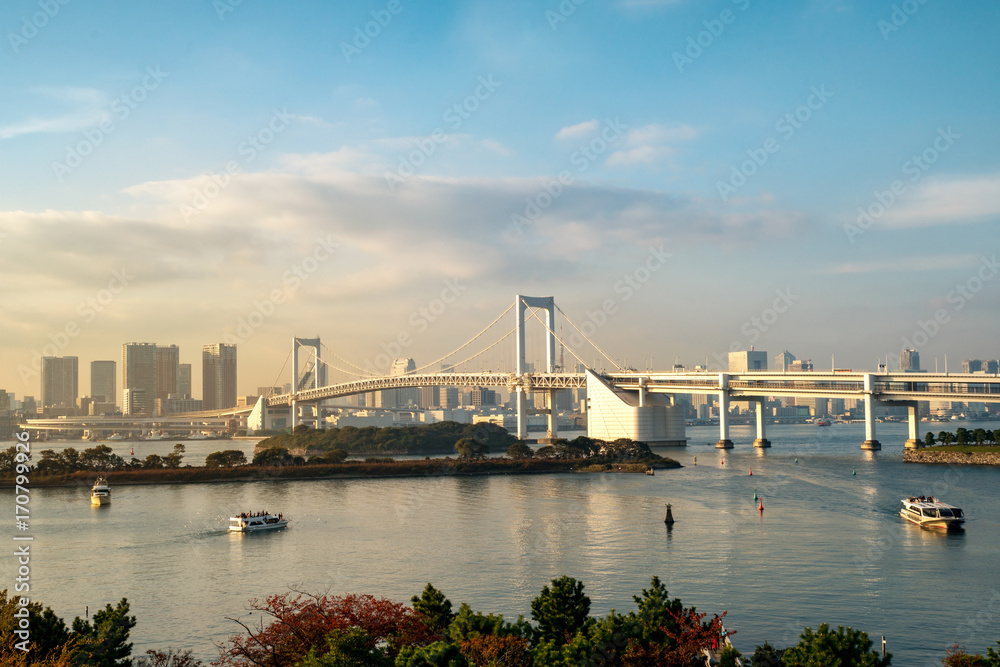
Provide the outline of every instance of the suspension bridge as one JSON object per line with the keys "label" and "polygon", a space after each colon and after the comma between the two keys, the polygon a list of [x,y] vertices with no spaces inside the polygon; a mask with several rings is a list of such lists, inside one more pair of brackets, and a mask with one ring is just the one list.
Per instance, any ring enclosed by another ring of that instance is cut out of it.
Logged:
{"label": "suspension bridge", "polygon": [[[558,437],[557,394],[565,390],[586,390],[587,436],[607,440],[629,438],[655,445],[686,445],[684,408],[675,400],[678,395],[712,395],[718,398],[720,436],[716,446],[725,450],[734,446],[729,434],[729,411],[732,401],[746,401],[755,405],[756,429],[755,448],[771,447],[766,435],[765,400],[778,397],[851,398],[863,402],[865,409],[865,451],[882,449],[876,434],[876,407],[885,404],[908,408],[908,448],[920,448],[918,401],[970,401],[1000,404],[1000,377],[994,375],[848,371],[815,372],[637,371],[615,361],[591,339],[599,327],[592,321],[579,326],[558,307],[553,297],[516,296],[514,303],[479,332],[445,355],[419,368],[393,362],[388,372],[351,362],[315,338],[295,338],[272,387],[289,371],[291,391],[260,396],[254,406],[171,415],[169,429],[187,423],[192,431],[214,419],[243,418],[250,429],[287,428],[310,422],[322,429],[322,404],[331,400],[397,390],[442,387],[506,389],[512,395],[519,439],[528,439],[528,415],[546,415],[546,442]],[[104,429],[99,418],[28,419],[20,426],[38,431],[77,428]],[[143,417],[135,424],[155,429],[165,418]],[[567,370],[563,362],[566,352],[575,360],[574,371]],[[561,322],[557,326],[556,312],[571,330],[567,337]],[[581,354],[597,355],[589,364]],[[534,406],[536,395],[542,397],[541,406]]]}

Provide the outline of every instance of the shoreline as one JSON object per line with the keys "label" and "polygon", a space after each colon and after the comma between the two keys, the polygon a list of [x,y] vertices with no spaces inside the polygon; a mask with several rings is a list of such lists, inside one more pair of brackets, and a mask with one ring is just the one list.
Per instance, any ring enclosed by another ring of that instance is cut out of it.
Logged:
{"label": "shoreline", "polygon": [[[33,478],[30,485],[35,488],[90,487],[98,477],[104,477],[111,486],[202,484],[212,483],[341,479],[374,479],[527,474],[560,474],[576,472],[630,474],[643,474],[648,467],[658,470],[681,468],[681,464],[668,458],[661,461],[634,463],[596,463],[587,459],[537,459],[466,461],[443,459],[418,460],[368,464],[362,462],[278,467],[249,465],[230,468],[187,467],[149,470],[95,471],[79,471],[63,475]],[[14,487],[14,478],[0,479],[0,487]]]}
{"label": "shoreline", "polygon": [[959,451],[952,446],[947,449],[942,449],[935,451],[935,448],[929,448],[904,451],[903,461],[909,463],[957,465],[995,466],[1000,466],[1000,448],[994,447],[985,447],[969,446],[970,451]]}

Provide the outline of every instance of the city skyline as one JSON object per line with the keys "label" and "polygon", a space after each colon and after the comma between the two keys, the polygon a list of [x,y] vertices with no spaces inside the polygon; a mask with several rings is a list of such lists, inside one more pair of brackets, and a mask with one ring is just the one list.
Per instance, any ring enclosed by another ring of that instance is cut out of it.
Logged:
{"label": "city skyline", "polygon": [[70,2],[33,28],[38,2],[11,2],[0,11],[9,96],[0,110],[0,144],[8,157],[1,166],[0,246],[9,290],[0,313],[0,388],[39,398],[42,356],[114,360],[123,340],[165,340],[191,353],[210,340],[240,345],[240,395],[274,380],[292,336],[319,335],[340,355],[364,366],[405,335],[410,342],[398,356],[432,360],[467,339],[510,303],[513,294],[551,295],[575,321],[595,323],[595,340],[617,360],[669,369],[675,357],[690,366],[753,345],[774,355],[786,348],[822,370],[835,355],[838,366],[870,369],[912,347],[926,369],[1000,356],[994,344],[1000,289],[992,240],[1000,208],[995,72],[981,65],[997,61],[1000,50],[987,27],[1000,17],[997,6],[867,4],[828,0],[800,4],[632,2],[575,5],[441,3],[432,7],[374,2],[345,8],[305,2],[293,12],[247,3],[184,2],[172,7],[80,8]]}

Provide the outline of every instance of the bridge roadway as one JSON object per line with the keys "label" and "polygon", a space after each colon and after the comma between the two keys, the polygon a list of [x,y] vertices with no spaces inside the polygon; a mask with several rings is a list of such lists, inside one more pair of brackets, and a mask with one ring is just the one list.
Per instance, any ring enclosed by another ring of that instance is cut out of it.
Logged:
{"label": "bridge roadway", "polygon": [[[906,447],[920,447],[917,401],[966,401],[1000,403],[1000,376],[939,374],[902,372],[876,373],[850,371],[816,372],[634,372],[600,373],[600,376],[620,390],[668,394],[718,394],[720,402],[720,449],[733,447],[728,435],[728,405],[733,400],[746,400],[756,403],[757,438],[754,446],[768,447],[770,443],[765,436],[763,400],[769,397],[806,397],[851,398],[864,400],[866,408],[866,439],[861,448],[872,450],[881,449],[875,435],[874,407],[881,403],[907,406],[909,410],[909,436]],[[410,387],[454,386],[463,387],[499,387],[522,392],[549,392],[587,387],[587,376],[583,373],[452,373],[418,374],[377,377],[268,397],[268,407],[296,405],[368,392]],[[519,435],[526,433],[526,420],[519,414]]]}

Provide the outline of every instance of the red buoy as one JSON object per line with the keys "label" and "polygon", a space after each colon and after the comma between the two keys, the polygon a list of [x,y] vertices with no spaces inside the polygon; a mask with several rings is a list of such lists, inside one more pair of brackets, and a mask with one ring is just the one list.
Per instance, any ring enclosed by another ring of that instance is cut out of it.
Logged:
{"label": "red buoy", "polygon": [[751,469],[750,467],[749,476],[752,476],[753,475],[752,471],[752,467]]}
{"label": "red buoy", "polygon": [[759,512],[762,514],[764,510],[762,501],[762,497],[759,501]]}

